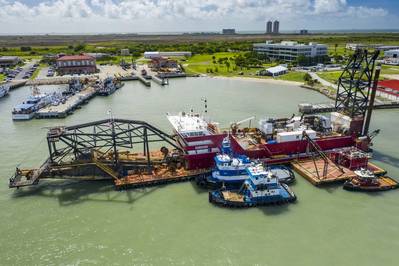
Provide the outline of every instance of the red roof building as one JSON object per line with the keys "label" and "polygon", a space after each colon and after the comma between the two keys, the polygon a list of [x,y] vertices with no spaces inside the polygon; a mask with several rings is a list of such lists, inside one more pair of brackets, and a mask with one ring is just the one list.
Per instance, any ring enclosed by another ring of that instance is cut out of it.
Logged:
{"label": "red roof building", "polygon": [[399,80],[382,80],[384,81],[379,81],[377,91],[377,95],[388,99],[398,101],[399,99]]}
{"label": "red roof building", "polygon": [[87,55],[67,55],[59,57],[56,61],[57,71],[60,75],[71,74],[89,74],[96,73],[97,70],[96,65],[96,60],[94,57]]}

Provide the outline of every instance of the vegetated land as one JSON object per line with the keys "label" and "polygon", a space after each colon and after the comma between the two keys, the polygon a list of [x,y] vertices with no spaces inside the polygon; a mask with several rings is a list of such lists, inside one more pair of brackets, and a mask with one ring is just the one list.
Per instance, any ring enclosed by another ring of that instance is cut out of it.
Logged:
{"label": "vegetated land", "polygon": [[[254,42],[263,42],[268,39],[277,42],[285,40],[291,40],[301,42],[315,42],[327,44],[329,48],[329,54],[335,62],[344,63],[353,52],[345,47],[347,43],[379,44],[390,45],[399,45],[399,33],[340,33],[338,34],[312,34],[308,35],[288,34],[281,35],[249,34],[224,35],[220,34],[196,34],[162,35],[115,34],[95,35],[49,35],[27,36],[0,36],[0,55],[15,55],[27,59],[38,59],[47,54],[56,54],[105,53],[109,55],[104,58],[97,60],[97,64],[118,64],[123,60],[128,63],[142,57],[144,51],[189,51],[193,52],[193,57],[179,61],[188,73],[227,76],[255,76],[258,70],[277,65],[283,62],[272,62],[251,53]],[[291,72],[278,78],[286,80],[303,81],[303,72]],[[341,72],[322,73],[319,76],[335,83]],[[383,74],[398,74],[395,67],[383,67]],[[123,48],[129,49],[132,56],[122,57],[119,51]]]}
{"label": "vegetated land", "polygon": [[5,75],[4,74],[0,74],[0,82],[4,81],[5,77]]}
{"label": "vegetated land", "polygon": [[330,71],[328,72],[317,72],[317,75],[321,78],[326,80],[334,84],[337,84],[338,78],[341,76],[342,72],[343,71]]}

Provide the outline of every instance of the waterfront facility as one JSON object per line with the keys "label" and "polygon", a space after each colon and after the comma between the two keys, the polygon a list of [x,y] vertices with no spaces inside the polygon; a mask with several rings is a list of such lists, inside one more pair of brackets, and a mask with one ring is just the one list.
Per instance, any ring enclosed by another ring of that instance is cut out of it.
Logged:
{"label": "waterfront facility", "polygon": [[258,53],[264,54],[273,59],[283,60],[290,62],[297,60],[299,56],[303,56],[309,58],[311,58],[327,56],[328,50],[327,45],[314,43],[304,44],[292,41],[284,41],[280,43],[274,43],[270,41],[266,41],[265,43],[257,43],[253,44],[253,50]]}
{"label": "waterfront facility", "polygon": [[399,101],[399,80],[383,80],[378,82],[377,95],[378,96],[389,99],[395,101]]}
{"label": "waterfront facility", "polygon": [[64,55],[66,56],[59,57],[56,61],[57,72],[61,75],[72,74],[89,74],[96,73],[97,70],[96,65],[96,60],[94,57],[87,55]]}

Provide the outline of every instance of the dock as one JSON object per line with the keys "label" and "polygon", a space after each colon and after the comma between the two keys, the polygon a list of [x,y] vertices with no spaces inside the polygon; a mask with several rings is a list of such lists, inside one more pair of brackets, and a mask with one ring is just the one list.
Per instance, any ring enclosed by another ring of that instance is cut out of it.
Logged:
{"label": "dock", "polygon": [[170,84],[169,83],[169,82],[167,78],[161,78],[157,76],[153,76],[152,79],[154,82],[162,86]]}
{"label": "dock", "polygon": [[[309,114],[324,113],[331,112],[340,111],[340,108],[336,108],[334,103],[319,103],[315,104],[307,103],[302,103],[298,105],[299,112],[305,114]],[[374,109],[388,109],[399,108],[399,102],[391,102],[389,103],[375,103],[374,105]]]}
{"label": "dock", "polygon": [[37,111],[35,117],[38,118],[64,118],[70,114],[76,109],[78,108],[96,95],[96,90],[92,87],[87,87],[87,88],[73,95],[67,99],[65,103],[61,103],[57,106],[53,106],[49,105]]}
{"label": "dock", "polygon": [[150,87],[151,85],[151,81],[146,79],[145,77],[141,76],[137,76],[138,80],[144,84],[145,86]]}
{"label": "dock", "polygon": [[[341,171],[337,168],[333,166],[330,166],[325,176],[320,176],[319,173],[323,173],[325,165],[325,161],[322,159],[318,159],[314,161],[311,159],[307,159],[305,160],[298,160],[292,163],[291,164],[294,170],[311,183],[316,186],[318,186],[330,183],[337,183],[346,181],[356,176],[356,174],[351,170],[342,166],[341,167],[343,171]],[[369,162],[367,168],[377,175],[382,175],[386,173],[385,170]]]}

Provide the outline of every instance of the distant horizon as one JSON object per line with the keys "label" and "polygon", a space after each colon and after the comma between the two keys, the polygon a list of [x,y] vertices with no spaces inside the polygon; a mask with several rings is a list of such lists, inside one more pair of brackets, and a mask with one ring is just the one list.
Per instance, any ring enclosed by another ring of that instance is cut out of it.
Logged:
{"label": "distant horizon", "polygon": [[0,14],[0,35],[57,34],[94,34],[133,33],[138,32],[146,34],[186,32],[219,32],[223,28],[235,28],[239,32],[259,32],[266,31],[266,22],[270,20],[280,20],[280,29],[284,32],[293,32],[303,28],[315,32],[330,32],[339,31],[359,32],[383,30],[399,24],[399,1],[385,0],[322,0],[215,0],[198,1],[194,0],[56,0],[52,1],[44,0],[0,0],[1,5]]}
{"label": "distant horizon", "polygon": [[[169,31],[159,32],[155,31],[137,32],[75,32],[48,32],[26,33],[0,33],[0,36],[18,36],[53,35],[114,35],[112,34],[121,35],[127,35],[131,34],[142,35],[171,35],[194,34],[202,33],[215,34],[222,34],[222,29],[218,30],[213,30],[183,31]],[[399,29],[384,29],[380,28],[360,29],[327,29],[313,30],[304,28],[303,30],[308,30],[309,34],[316,33],[316,34],[331,33],[329,34],[338,33],[399,33]],[[266,34],[266,31],[248,30],[241,30],[235,29],[237,34]],[[281,30],[278,34],[294,34],[299,33],[300,29],[296,30]]]}

